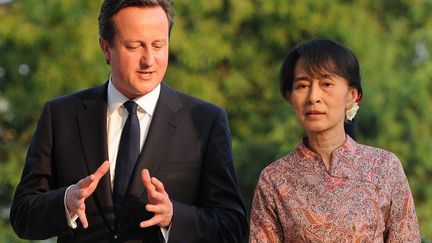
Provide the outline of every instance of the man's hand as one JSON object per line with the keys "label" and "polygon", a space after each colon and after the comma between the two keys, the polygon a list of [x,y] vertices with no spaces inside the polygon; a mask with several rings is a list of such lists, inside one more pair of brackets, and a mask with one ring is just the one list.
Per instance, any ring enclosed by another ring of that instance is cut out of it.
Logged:
{"label": "man's hand", "polygon": [[173,207],[172,203],[169,198],[169,197],[164,188],[163,183],[154,177],[151,178],[148,170],[144,169],[141,173],[141,178],[143,183],[146,188],[147,192],[147,196],[149,204],[145,206],[146,210],[155,214],[153,217],[148,220],[140,222],[140,227],[144,228],[150,226],[157,225],[163,228],[169,227],[171,223],[173,214]]}
{"label": "man's hand", "polygon": [[96,171],[96,172],[82,179],[68,190],[66,197],[66,203],[68,211],[70,216],[78,215],[79,218],[84,228],[88,228],[88,223],[85,212],[85,200],[92,195],[95,190],[98,183],[102,176],[106,174],[109,169],[110,165],[109,161],[105,161]]}

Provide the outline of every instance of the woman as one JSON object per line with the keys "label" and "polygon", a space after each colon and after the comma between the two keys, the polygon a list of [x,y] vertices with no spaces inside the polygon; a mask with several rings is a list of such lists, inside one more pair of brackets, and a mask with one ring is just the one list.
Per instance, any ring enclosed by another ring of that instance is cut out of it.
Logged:
{"label": "woman", "polygon": [[328,40],[312,40],[297,45],[287,56],[282,66],[280,79],[282,95],[289,103],[296,115],[298,121],[307,134],[292,152],[269,165],[261,173],[254,197],[251,216],[250,242],[420,242],[419,228],[412,197],[406,176],[399,160],[393,153],[377,148],[359,144],[347,135],[344,128],[345,119],[351,120],[357,111],[362,92],[359,65],[356,57],[350,50],[335,42]]}

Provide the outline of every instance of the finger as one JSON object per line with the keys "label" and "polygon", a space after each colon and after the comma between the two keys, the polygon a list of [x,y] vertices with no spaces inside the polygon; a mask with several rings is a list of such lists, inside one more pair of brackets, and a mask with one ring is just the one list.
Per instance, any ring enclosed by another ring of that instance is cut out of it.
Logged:
{"label": "finger", "polygon": [[105,161],[96,171],[95,173],[88,176],[81,180],[77,183],[77,186],[82,189],[83,188],[89,187],[93,182],[98,182],[102,176],[106,174],[109,169],[110,163],[109,165],[109,161]]}
{"label": "finger", "polygon": [[161,217],[157,215],[155,215],[155,216],[149,219],[150,220],[143,221],[140,223],[140,227],[143,228],[149,227],[151,226],[158,225],[161,221]]}
{"label": "finger", "polygon": [[156,191],[157,190],[152,190],[154,191],[148,191],[147,193],[149,200],[150,203],[153,204],[158,204],[163,202],[166,197],[165,195],[161,193]]}
{"label": "finger", "polygon": [[81,199],[80,202],[79,206],[79,210],[81,210],[85,211],[85,199]]}
{"label": "finger", "polygon": [[159,205],[147,204],[145,207],[145,209],[149,212],[155,213],[155,214],[163,212],[163,208]]}
{"label": "finger", "polygon": [[93,174],[95,178],[93,179],[99,181],[101,177],[105,175],[108,171],[110,167],[110,165],[109,161],[104,161],[101,166],[97,169],[95,173]]}
{"label": "finger", "polygon": [[156,191],[161,193],[166,194],[163,183],[155,177],[152,177],[151,180],[152,184],[155,186]]}
{"label": "finger", "polygon": [[151,180],[149,172],[147,169],[143,169],[141,175],[142,181],[148,192],[154,191],[155,189],[154,185],[151,182]]}
{"label": "finger", "polygon": [[[88,227],[88,223],[85,212],[85,209],[83,210],[78,210],[78,212],[77,213],[81,223],[85,229]],[[85,208],[85,206],[83,207]]]}
{"label": "finger", "polygon": [[166,206],[164,207],[163,205],[157,204],[159,205],[147,204],[145,207],[145,209],[149,212],[151,212],[157,214],[161,214],[167,212]]}

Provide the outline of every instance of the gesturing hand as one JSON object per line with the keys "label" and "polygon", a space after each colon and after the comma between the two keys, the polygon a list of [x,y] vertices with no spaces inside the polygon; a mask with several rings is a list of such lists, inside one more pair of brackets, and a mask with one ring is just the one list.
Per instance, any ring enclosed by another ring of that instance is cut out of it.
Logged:
{"label": "gesturing hand", "polygon": [[146,188],[147,192],[147,196],[149,204],[145,206],[146,210],[155,214],[153,217],[147,220],[140,223],[140,227],[144,228],[150,226],[157,225],[160,227],[167,227],[171,224],[173,213],[173,206],[171,201],[169,197],[164,188],[163,183],[154,177],[151,178],[148,170],[144,169],[141,173],[141,178],[143,183]]}
{"label": "gesturing hand", "polygon": [[70,216],[77,215],[79,218],[84,228],[88,228],[88,223],[85,212],[85,200],[92,195],[95,190],[98,183],[102,176],[106,174],[109,169],[110,165],[109,161],[105,161],[94,173],[80,180],[67,191],[66,199],[66,203],[68,211]]}

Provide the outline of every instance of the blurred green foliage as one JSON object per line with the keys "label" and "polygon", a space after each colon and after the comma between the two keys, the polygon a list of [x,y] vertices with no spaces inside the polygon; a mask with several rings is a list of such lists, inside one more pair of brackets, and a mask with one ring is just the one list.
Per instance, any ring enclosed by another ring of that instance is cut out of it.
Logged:
{"label": "blurred green foliage", "polygon": [[[426,243],[432,236],[432,152],[432,61],[429,51],[432,47],[432,2],[425,0],[337,0],[333,1],[315,0],[179,0],[174,2],[176,17],[170,44],[170,64],[165,80],[174,87],[222,106],[229,113],[238,174],[244,199],[249,208],[259,172],[268,164],[292,150],[303,134],[291,110],[280,96],[278,88],[278,71],[284,56],[298,42],[313,38],[329,38],[340,42],[351,48],[358,56],[362,70],[364,95],[358,117],[357,141],[395,152],[403,163],[414,197],[422,235]],[[20,178],[27,147],[43,104],[51,98],[102,83],[109,77],[109,69],[98,46],[97,18],[101,1],[71,0],[15,0],[0,7],[0,242],[19,242],[8,222],[10,204],[14,189]]]}

